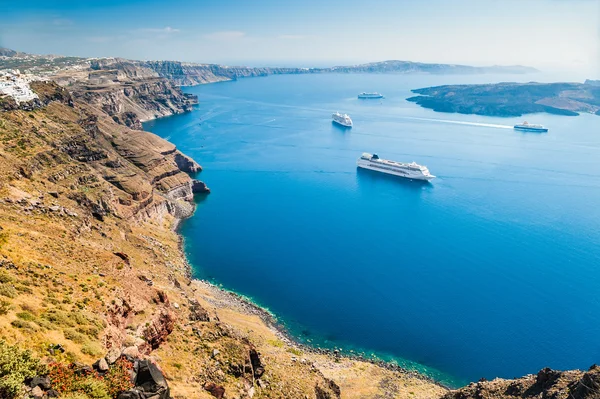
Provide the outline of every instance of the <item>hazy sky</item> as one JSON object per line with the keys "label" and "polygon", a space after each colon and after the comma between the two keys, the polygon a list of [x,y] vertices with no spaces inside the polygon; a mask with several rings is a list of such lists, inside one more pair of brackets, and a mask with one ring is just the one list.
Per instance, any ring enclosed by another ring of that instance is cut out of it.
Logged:
{"label": "hazy sky", "polygon": [[12,1],[0,0],[0,45],[26,52],[90,56],[118,56],[136,59],[173,59],[186,61],[249,64],[285,64],[322,65],[396,59],[431,62],[476,64],[520,64],[546,68],[575,69],[599,75],[600,67],[600,0],[276,0],[174,0],[170,1],[136,0],[65,1],[47,0]]}

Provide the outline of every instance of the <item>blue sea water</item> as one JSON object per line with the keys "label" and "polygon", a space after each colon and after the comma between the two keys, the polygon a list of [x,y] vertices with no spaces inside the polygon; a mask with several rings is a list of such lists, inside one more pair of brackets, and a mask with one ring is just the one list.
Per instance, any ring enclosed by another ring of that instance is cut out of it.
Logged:
{"label": "blue sea water", "polygon": [[[147,122],[145,128],[171,141],[205,167],[199,177],[213,190],[209,196],[199,197],[197,213],[180,227],[196,277],[209,279],[250,298],[271,310],[299,340],[310,344],[365,352],[418,369],[454,386],[482,378],[521,376],[547,366],[560,369],[587,368],[600,359],[600,116],[565,117],[546,114],[528,115],[525,119],[551,127],[548,134],[516,132],[510,127],[524,118],[502,118],[436,113],[404,100],[413,88],[452,83],[476,83],[515,80],[516,76],[337,75],[294,75],[247,79],[184,89],[199,96],[200,104],[194,112]],[[383,158],[425,164],[438,177],[429,185],[355,169],[355,161],[363,151],[378,153]],[[345,131],[331,124],[331,112],[348,112],[354,120],[355,128]],[[360,101],[355,96],[361,91],[378,91],[387,95],[383,101]]]}

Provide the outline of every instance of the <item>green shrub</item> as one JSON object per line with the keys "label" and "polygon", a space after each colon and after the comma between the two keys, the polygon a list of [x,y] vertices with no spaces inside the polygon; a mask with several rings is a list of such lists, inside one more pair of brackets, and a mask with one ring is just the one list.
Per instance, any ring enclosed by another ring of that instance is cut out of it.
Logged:
{"label": "green shrub", "polygon": [[0,283],[8,283],[13,282],[13,279],[9,274],[2,270],[0,270]]}
{"label": "green shrub", "polygon": [[41,317],[59,326],[63,326],[74,327],[75,325],[70,319],[68,313],[63,311],[53,309],[43,314]]}
{"label": "green shrub", "polygon": [[9,235],[7,232],[0,232],[0,248],[1,248],[7,243]]}
{"label": "green shrub", "polygon": [[84,334],[92,338],[96,338],[97,340],[100,331],[97,327],[93,326],[81,326],[76,329],[76,331],[82,334]]}
{"label": "green shrub", "polygon": [[0,398],[13,399],[23,395],[22,389],[24,380],[46,372],[45,367],[40,363],[39,359],[35,358],[29,351],[23,350],[16,346],[9,345],[4,341],[0,340]]}
{"label": "green shrub", "polygon": [[103,350],[96,344],[90,343],[88,343],[83,345],[82,344],[81,351],[84,355],[85,354],[92,356],[97,357],[103,354]]}
{"label": "green shrub", "polygon": [[73,392],[61,396],[60,398],[63,399],[91,399],[86,394],[78,392]]}
{"label": "green shrub", "polygon": [[86,338],[83,334],[79,333],[73,329],[67,329],[63,331],[63,333],[65,338],[79,344],[82,344],[86,342]]}
{"label": "green shrub", "polygon": [[8,283],[0,283],[0,296],[4,296],[10,298],[14,298],[18,295],[17,291],[14,286],[13,286]]}
{"label": "green shrub", "polygon": [[6,315],[12,308],[12,307],[9,301],[4,300],[0,300],[0,315]]}
{"label": "green shrub", "polygon": [[83,392],[91,399],[112,399],[108,391],[107,386],[104,381],[95,379],[92,377],[88,377],[74,385],[74,390]]}
{"label": "green shrub", "polygon": [[36,318],[35,315],[27,311],[23,311],[16,314],[17,317],[22,320],[27,321],[35,321]]}
{"label": "green shrub", "polygon": [[13,321],[12,320],[11,324],[13,327],[21,329],[28,330],[31,332],[36,332],[38,329],[35,325],[27,321],[17,319]]}

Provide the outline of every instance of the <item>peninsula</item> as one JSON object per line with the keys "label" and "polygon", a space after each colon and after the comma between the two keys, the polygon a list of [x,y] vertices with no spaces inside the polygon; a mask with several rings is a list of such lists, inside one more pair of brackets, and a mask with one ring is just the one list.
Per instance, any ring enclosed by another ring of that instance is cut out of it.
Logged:
{"label": "peninsula", "polygon": [[600,86],[596,81],[588,80],[584,83],[509,83],[466,85],[449,85],[416,89],[411,91],[419,95],[406,99],[437,112],[443,112],[491,116],[514,117],[526,114],[544,112],[561,115],[575,116],[581,113],[592,113],[600,116]]}

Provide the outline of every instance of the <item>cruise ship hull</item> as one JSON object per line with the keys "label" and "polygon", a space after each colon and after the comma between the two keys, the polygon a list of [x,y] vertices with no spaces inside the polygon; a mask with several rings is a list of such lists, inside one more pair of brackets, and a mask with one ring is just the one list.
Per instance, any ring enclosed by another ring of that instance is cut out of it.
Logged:
{"label": "cruise ship hull", "polygon": [[548,132],[548,128],[538,128],[519,126],[514,126],[514,128],[515,130],[533,132]]}
{"label": "cruise ship hull", "polygon": [[382,95],[358,95],[358,98],[361,99],[381,99],[385,97]]}
{"label": "cruise ship hull", "polygon": [[405,178],[413,180],[430,181],[436,177],[432,175],[424,175],[420,173],[413,172],[400,170],[384,166],[379,164],[364,160],[361,159],[357,161],[357,167],[383,173]]}
{"label": "cruise ship hull", "polygon": [[348,124],[343,122],[344,121],[339,121],[335,119],[333,119],[332,122],[343,127],[347,127],[350,128],[352,127],[352,123]]}

